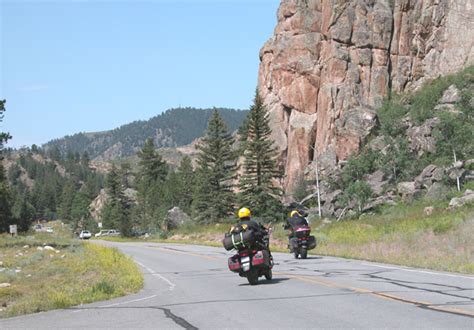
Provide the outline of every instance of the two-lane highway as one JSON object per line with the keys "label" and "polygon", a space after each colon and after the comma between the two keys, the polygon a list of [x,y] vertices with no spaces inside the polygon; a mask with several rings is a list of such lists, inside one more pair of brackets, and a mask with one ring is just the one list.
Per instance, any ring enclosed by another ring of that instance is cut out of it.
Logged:
{"label": "two-lane highway", "polygon": [[137,294],[113,300],[54,311],[1,320],[0,328],[161,328],[326,328],[459,328],[474,329],[474,276],[423,270],[337,258],[311,256],[305,260],[295,259],[289,254],[274,253],[275,263],[273,281],[267,281],[262,277],[258,286],[249,286],[247,280],[227,270],[227,258],[232,255],[221,248],[188,245],[145,243],[102,243],[117,247],[134,258],[145,274],[145,288]]}

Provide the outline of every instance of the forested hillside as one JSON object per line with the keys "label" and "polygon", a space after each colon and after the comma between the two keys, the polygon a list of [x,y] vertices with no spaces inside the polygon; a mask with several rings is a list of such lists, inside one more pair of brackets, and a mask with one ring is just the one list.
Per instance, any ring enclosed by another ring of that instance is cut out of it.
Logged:
{"label": "forested hillside", "polygon": [[82,154],[69,152],[65,156],[45,154],[43,150],[33,145],[32,149],[28,148],[17,151],[9,151],[5,153],[4,163],[9,184],[9,192],[7,197],[11,208],[11,214],[0,224],[4,230],[12,223],[19,224],[19,231],[26,231],[34,221],[60,219],[71,224],[73,228],[86,226],[86,222],[90,221],[89,206],[92,200],[96,197],[103,185],[104,177],[89,167],[89,159],[87,153]]}
{"label": "forested hillside", "polygon": [[[182,146],[190,143],[195,139],[202,136],[214,109],[178,108],[167,110],[167,111],[146,121],[136,121],[113,130],[94,133],[79,133],[50,141],[43,146],[45,151],[56,149],[64,154],[68,151],[81,153],[86,152],[90,155],[91,159],[110,160],[131,156],[141,149],[148,138],[152,138],[154,144],[157,148]],[[247,111],[221,108],[218,111],[231,131],[236,130],[245,118]]]}

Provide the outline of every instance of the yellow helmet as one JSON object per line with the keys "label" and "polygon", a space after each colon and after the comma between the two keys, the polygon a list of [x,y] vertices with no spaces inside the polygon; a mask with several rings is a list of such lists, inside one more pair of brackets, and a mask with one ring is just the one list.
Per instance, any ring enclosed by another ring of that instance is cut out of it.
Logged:
{"label": "yellow helmet", "polygon": [[290,217],[292,217],[297,214],[298,216],[302,216],[301,215],[297,210],[293,210],[292,212],[291,210]]}
{"label": "yellow helmet", "polygon": [[251,212],[248,208],[245,207],[241,208],[238,212],[238,216],[240,219],[245,218],[246,218],[250,217],[251,213]]}

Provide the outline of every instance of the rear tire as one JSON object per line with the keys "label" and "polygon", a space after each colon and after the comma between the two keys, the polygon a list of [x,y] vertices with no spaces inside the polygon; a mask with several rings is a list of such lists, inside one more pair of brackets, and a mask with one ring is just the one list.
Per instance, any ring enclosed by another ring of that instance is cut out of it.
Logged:
{"label": "rear tire", "polygon": [[302,259],[306,259],[307,257],[307,251],[306,249],[302,249],[301,252],[301,257]]}
{"label": "rear tire", "polygon": [[298,259],[299,254],[297,253],[299,252],[294,252],[294,255],[295,259]]}
{"label": "rear tire", "polygon": [[258,282],[258,272],[255,270],[253,269],[249,271],[247,275],[247,279],[250,285],[256,285]]}
{"label": "rear tire", "polygon": [[272,271],[271,269],[267,269],[269,270],[265,273],[264,277],[265,275],[266,280],[270,281],[271,279],[272,281]]}

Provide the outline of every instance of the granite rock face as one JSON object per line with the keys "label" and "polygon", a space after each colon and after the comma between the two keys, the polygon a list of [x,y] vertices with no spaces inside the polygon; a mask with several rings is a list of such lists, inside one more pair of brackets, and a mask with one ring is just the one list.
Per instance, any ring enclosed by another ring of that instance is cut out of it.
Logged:
{"label": "granite rock face", "polygon": [[[320,167],[324,169],[358,151],[360,144],[376,123],[376,111],[389,91],[400,92],[407,89],[415,89],[425,81],[446,74],[455,72],[474,62],[474,3],[470,0],[350,0],[282,0],[277,15],[278,22],[273,35],[260,50],[259,90],[269,111],[274,140],[281,152],[281,159],[285,164],[285,190],[291,190],[295,182],[309,164],[320,156]],[[332,162],[324,165],[324,158]]]}

